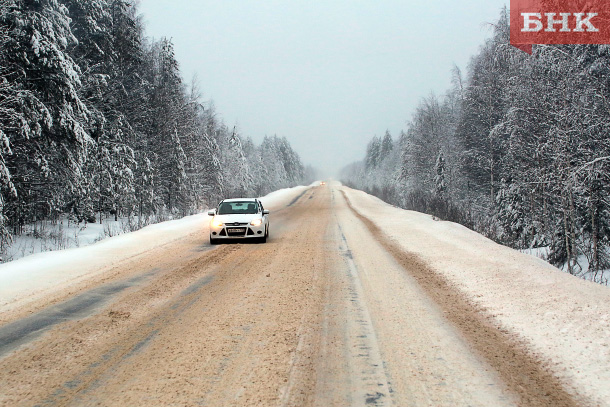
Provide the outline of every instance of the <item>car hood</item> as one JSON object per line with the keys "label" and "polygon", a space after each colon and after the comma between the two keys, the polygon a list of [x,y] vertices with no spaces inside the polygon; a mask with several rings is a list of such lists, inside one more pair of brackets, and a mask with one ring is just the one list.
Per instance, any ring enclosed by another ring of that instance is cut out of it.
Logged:
{"label": "car hood", "polygon": [[230,214],[226,215],[215,215],[214,219],[218,220],[224,223],[236,223],[234,222],[243,223],[250,223],[254,219],[262,218],[260,214]]}

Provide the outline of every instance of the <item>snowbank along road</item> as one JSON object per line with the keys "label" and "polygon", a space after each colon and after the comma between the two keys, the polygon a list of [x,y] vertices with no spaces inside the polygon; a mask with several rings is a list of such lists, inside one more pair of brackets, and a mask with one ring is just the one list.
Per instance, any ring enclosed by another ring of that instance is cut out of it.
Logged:
{"label": "snowbank along road", "polygon": [[[162,240],[146,236],[138,250],[128,254],[112,248],[111,255],[71,262],[56,284],[19,283],[13,291],[5,286],[0,304],[0,405],[211,406],[582,406],[610,405],[608,322],[610,311],[610,290],[565,275],[534,258],[503,248],[457,225],[436,221],[427,216],[393,208],[363,193],[336,185],[291,189],[262,201],[271,209],[271,236],[267,244],[225,244],[211,249],[205,217],[194,217],[187,232]],[[0,268],[0,283],[8,281],[11,272]]]}

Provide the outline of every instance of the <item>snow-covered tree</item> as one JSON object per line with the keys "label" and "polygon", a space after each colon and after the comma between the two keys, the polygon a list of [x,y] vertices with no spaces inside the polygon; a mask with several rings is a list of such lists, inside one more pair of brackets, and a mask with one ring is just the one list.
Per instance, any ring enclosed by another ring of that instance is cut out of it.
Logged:
{"label": "snow-covered tree", "polygon": [[386,132],[381,142],[381,145],[380,154],[383,160],[384,159],[389,156],[392,151],[393,151],[394,145],[392,137],[390,134],[389,130],[386,130]]}
{"label": "snow-covered tree", "polygon": [[2,124],[2,129],[12,153],[4,157],[7,169],[11,176],[17,197],[5,195],[6,212],[16,233],[23,223],[40,217],[57,215],[73,196],[83,192],[83,169],[93,141],[87,129],[92,115],[80,96],[82,71],[68,52],[76,40],[71,30],[67,7],[54,0],[42,0],[35,2],[14,0],[7,2],[0,17],[0,26],[7,30],[2,46],[2,65],[10,70],[4,72],[4,79],[10,83],[16,97],[5,101],[11,113]]}
{"label": "snow-covered tree", "polygon": [[435,169],[436,174],[434,182],[435,187],[434,192],[437,197],[442,200],[446,199],[447,186],[446,179],[446,168],[445,161],[442,150],[441,150],[438,155],[436,162]]}
{"label": "snow-covered tree", "polygon": [[372,169],[376,167],[379,163],[381,159],[381,140],[375,136],[369,143],[367,147],[365,159],[365,164],[367,169]]}

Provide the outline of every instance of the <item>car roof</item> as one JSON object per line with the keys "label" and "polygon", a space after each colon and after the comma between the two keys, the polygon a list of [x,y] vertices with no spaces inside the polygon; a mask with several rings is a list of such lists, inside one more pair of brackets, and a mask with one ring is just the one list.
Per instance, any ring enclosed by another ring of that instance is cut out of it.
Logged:
{"label": "car roof", "polygon": [[257,202],[257,199],[255,198],[233,198],[231,199],[226,199],[221,202]]}

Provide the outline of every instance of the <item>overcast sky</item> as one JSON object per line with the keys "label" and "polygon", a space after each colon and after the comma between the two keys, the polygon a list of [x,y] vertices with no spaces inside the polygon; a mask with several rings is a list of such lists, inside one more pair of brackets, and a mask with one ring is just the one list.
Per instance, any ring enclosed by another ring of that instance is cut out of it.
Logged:
{"label": "overcast sky", "polygon": [[509,0],[272,0],[139,0],[148,37],[171,37],[186,83],[197,74],[205,100],[212,100],[218,112],[229,127],[237,124],[240,134],[252,137],[258,144],[265,135],[286,136],[305,163],[315,166],[329,175],[349,163],[363,158],[366,145],[373,135],[383,136],[387,128],[396,139],[421,100],[432,92],[440,96],[450,87],[451,68],[455,63],[465,72],[468,62],[491,32],[489,24],[497,20],[504,5],[508,6]]}

